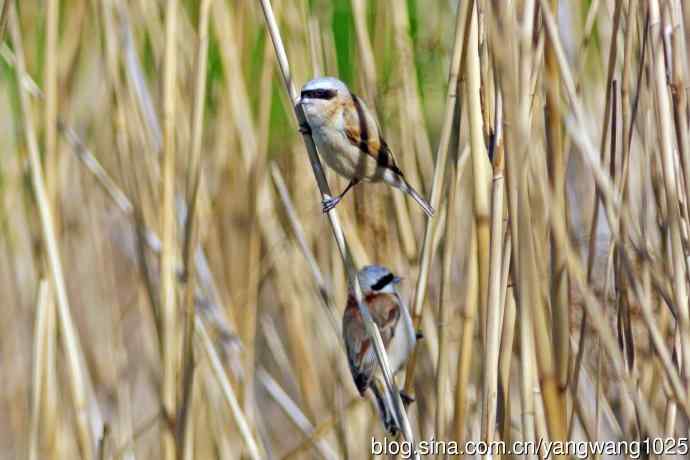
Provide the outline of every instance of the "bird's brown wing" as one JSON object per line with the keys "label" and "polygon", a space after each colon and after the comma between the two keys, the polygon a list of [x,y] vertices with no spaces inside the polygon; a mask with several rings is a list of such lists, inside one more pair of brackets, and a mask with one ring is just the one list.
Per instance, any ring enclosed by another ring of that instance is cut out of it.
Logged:
{"label": "bird's brown wing", "polygon": [[394,295],[381,293],[368,297],[367,302],[370,312],[374,320],[380,331],[384,345],[388,351],[388,346],[394,335],[396,327],[401,315],[400,308],[400,304]]}
{"label": "bird's brown wing", "polygon": [[347,353],[348,362],[354,382],[360,394],[363,395],[370,383],[375,369],[375,361],[372,356],[373,348],[372,348],[364,326],[363,320],[353,298],[349,298],[347,307],[345,310],[343,318],[342,331]]}
{"label": "bird's brown wing", "polygon": [[345,132],[349,141],[363,152],[374,158],[380,167],[387,168],[402,176],[402,173],[396,163],[395,158],[392,152],[381,135],[381,131],[377,123],[363,101],[356,94],[351,94],[355,110],[346,110],[344,116]]}
{"label": "bird's brown wing", "polygon": [[[347,351],[348,361],[353,379],[361,395],[369,386],[377,365],[375,350],[366,332],[363,320],[353,298],[349,298],[343,319],[343,334]],[[366,298],[368,307],[374,321],[378,326],[384,346],[387,350],[394,335],[395,329],[401,315],[399,301],[389,294],[379,294]]]}

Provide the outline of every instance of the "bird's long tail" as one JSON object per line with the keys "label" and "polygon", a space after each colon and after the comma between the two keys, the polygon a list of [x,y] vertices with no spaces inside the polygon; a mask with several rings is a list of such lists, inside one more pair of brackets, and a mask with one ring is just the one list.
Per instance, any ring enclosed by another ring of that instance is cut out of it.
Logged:
{"label": "bird's long tail", "polygon": [[434,213],[434,210],[427,200],[422,197],[413,187],[408,184],[406,180],[401,177],[399,189],[403,191],[408,194],[421,206],[428,217],[432,217]]}
{"label": "bird's long tail", "polygon": [[377,379],[374,379],[371,383],[370,387],[376,400],[378,407],[380,416],[384,426],[385,431],[390,435],[395,436],[400,430],[400,424],[397,418],[393,403],[389,394],[382,382],[381,384],[384,388],[379,388]]}

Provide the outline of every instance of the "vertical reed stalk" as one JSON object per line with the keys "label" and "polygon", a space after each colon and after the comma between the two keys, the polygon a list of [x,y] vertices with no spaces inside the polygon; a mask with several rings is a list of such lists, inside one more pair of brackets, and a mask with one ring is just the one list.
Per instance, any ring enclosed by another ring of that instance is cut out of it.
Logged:
{"label": "vertical reed stalk", "polygon": [[87,407],[88,379],[81,366],[81,349],[75,326],[72,320],[65,282],[49,197],[46,189],[36,134],[34,129],[33,118],[27,92],[23,83],[26,72],[18,18],[15,9],[11,8],[9,20],[12,38],[15,48],[15,66],[19,88],[18,92],[26,143],[28,148],[32,185],[39,212],[43,238],[46,248],[54,292],[56,296],[61,332],[67,356],[71,390],[77,428],[78,441],[82,456],[92,458],[93,443],[89,425],[90,419]]}
{"label": "vertical reed stalk", "polygon": [[[372,235],[366,241],[369,247],[367,249],[378,263],[390,266],[393,259],[394,249],[392,238],[393,232],[387,227],[389,199],[385,194],[372,194],[360,187],[354,190],[357,201],[355,208],[357,212],[359,233],[365,235]],[[367,101],[369,101],[377,119],[382,119],[378,116],[377,103],[377,77],[373,51],[367,27],[366,7],[365,0],[352,0],[353,16],[360,60],[364,76],[364,89]],[[408,228],[410,223],[406,222]]]}
{"label": "vertical reed stalk", "polygon": [[46,358],[46,340],[51,332],[46,327],[48,324],[46,320],[49,309],[55,309],[50,300],[49,283],[42,279],[39,284],[39,289],[36,304],[36,317],[34,335],[33,355],[32,384],[30,433],[29,460],[38,460],[40,445],[40,436],[42,397],[44,390],[44,383],[47,383],[45,372],[47,367]]}
{"label": "vertical reed stalk", "polygon": [[197,213],[198,194],[201,180],[200,160],[203,136],[204,104],[206,91],[209,12],[211,0],[202,0],[199,11],[198,38],[196,61],[196,69],[193,111],[191,115],[191,128],[190,153],[188,171],[188,183],[187,211],[183,252],[185,291],[185,314],[182,375],[183,383],[183,394],[178,416],[178,424],[179,428],[176,432],[176,448],[178,456],[190,456],[193,451],[193,420],[192,413],[195,358],[193,344],[195,316],[196,271],[193,257],[198,242]]}
{"label": "vertical reed stalk", "polygon": [[[547,39],[545,52],[546,80],[546,109],[547,158],[549,166],[549,177],[555,205],[551,212],[557,213],[559,219],[565,221],[567,217],[567,210],[565,196],[566,165],[562,137],[562,130],[560,120],[560,82],[557,62],[552,42]],[[552,234],[551,239],[551,298],[553,325],[552,334],[554,345],[554,355],[559,388],[562,398],[567,387],[569,364],[570,338],[569,309],[569,286],[562,249],[556,246]],[[551,6],[554,11],[558,11],[558,0],[551,0]]]}
{"label": "vertical reed stalk", "polygon": [[161,385],[161,398],[165,416],[169,423],[163,424],[161,431],[161,451],[163,460],[173,460],[177,457],[173,429],[176,412],[176,395],[177,359],[178,349],[177,345],[176,296],[176,247],[175,170],[175,142],[176,86],[176,76],[177,0],[168,0],[165,21],[165,54],[163,74],[164,81],[163,94],[163,159],[162,220],[161,291],[162,343],[162,354],[163,368]]}
{"label": "vertical reed stalk", "polygon": [[487,320],[484,353],[486,357],[485,366],[485,376],[483,384],[482,424],[481,428],[482,438],[489,445],[493,442],[496,423],[496,414],[498,397],[499,371],[499,349],[501,340],[503,296],[504,289],[503,282],[503,264],[504,234],[503,229],[504,207],[504,150],[501,137],[502,111],[500,101],[497,106],[495,152],[493,167],[490,240],[489,279],[487,298]]}
{"label": "vertical reed stalk", "polygon": [[467,57],[465,70],[467,74],[466,87],[466,92],[468,104],[469,126],[474,185],[474,216],[477,229],[477,245],[478,254],[480,330],[485,330],[486,311],[487,307],[490,259],[490,186],[488,180],[491,175],[491,171],[483,134],[482,104],[480,98],[480,89],[481,83],[479,53],[479,23],[476,1],[471,13],[467,44]]}
{"label": "vertical reed stalk", "polygon": [[[57,239],[60,233],[60,220],[58,192],[59,173],[58,162],[57,121],[57,71],[59,14],[60,4],[59,0],[47,0],[46,5],[46,20],[43,93],[45,102],[43,114],[45,156],[44,161],[47,199],[50,207],[53,211],[54,227]],[[57,383],[56,366],[58,329],[56,327],[55,301],[51,301],[47,304],[46,319],[46,328],[41,332],[46,334],[46,354],[44,363],[46,367],[46,374],[44,426],[50,447],[54,447],[56,432],[55,428],[58,422],[57,411],[58,397],[53,385]],[[6,0],[3,8],[7,10],[10,0]]]}
{"label": "vertical reed stalk", "polygon": [[[46,5],[46,25],[45,48],[44,88],[45,105],[44,110],[46,187],[52,209],[58,209],[57,193],[58,177],[57,130],[57,74],[58,38],[59,0],[47,0]],[[59,213],[56,213],[56,219],[59,219]],[[55,229],[59,231],[58,224]]]}
{"label": "vertical reed stalk", "polygon": [[[449,71],[448,88],[444,116],[444,120],[438,148],[430,201],[432,207],[438,210],[440,202],[444,179],[446,172],[446,163],[452,136],[459,136],[459,113],[456,108],[458,93],[458,79],[464,55],[465,34],[468,29],[465,22],[469,20],[469,2],[465,2],[458,10],[455,27],[455,36]],[[416,330],[420,327],[430,268],[434,250],[433,237],[439,218],[427,219],[420,261],[420,265],[412,311],[412,317]],[[414,372],[416,363],[418,346],[416,346],[408,363],[406,371],[405,391],[410,395],[414,379]]]}
{"label": "vertical reed stalk", "polygon": [[649,6],[652,43],[653,69],[655,97],[658,118],[660,129],[660,151],[667,202],[670,231],[671,256],[673,268],[673,289],[680,321],[680,331],[683,365],[683,372],[688,393],[686,397],[690,397],[690,317],[688,311],[688,298],[686,276],[686,264],[681,235],[681,225],[678,196],[678,188],[674,161],[672,113],[666,79],[666,69],[663,51],[663,36],[658,1],[650,0]]}
{"label": "vertical reed stalk", "polygon": [[457,221],[457,198],[460,182],[464,169],[464,165],[468,157],[466,149],[463,153],[457,152],[457,157],[451,169],[453,173],[447,206],[447,220],[444,247],[441,288],[439,303],[438,328],[438,339],[439,343],[436,378],[436,405],[435,434],[437,439],[446,439],[447,402],[446,397],[448,393],[450,377],[448,370],[448,358],[449,308],[452,304],[452,282],[451,282],[454,254],[456,243]]}
{"label": "vertical reed stalk", "polygon": [[469,377],[473,356],[468,350],[472,350],[472,343],[474,339],[474,333],[477,310],[476,306],[478,301],[478,270],[475,227],[474,222],[471,226],[465,271],[466,273],[465,283],[467,287],[465,302],[461,305],[462,332],[460,346],[460,357],[457,367],[455,403],[454,408],[454,434],[453,438],[462,443],[465,439],[465,434],[467,418],[467,397],[469,382]]}

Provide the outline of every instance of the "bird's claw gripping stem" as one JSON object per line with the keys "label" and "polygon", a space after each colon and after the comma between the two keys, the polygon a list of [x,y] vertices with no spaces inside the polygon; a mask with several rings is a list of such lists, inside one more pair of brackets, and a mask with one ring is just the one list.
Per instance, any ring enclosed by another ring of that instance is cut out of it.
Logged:
{"label": "bird's claw gripping stem", "polygon": [[322,203],[323,207],[323,212],[326,213],[330,212],[331,210],[335,208],[338,203],[339,203],[341,198],[339,197],[335,197],[331,198],[328,198],[324,199]]}

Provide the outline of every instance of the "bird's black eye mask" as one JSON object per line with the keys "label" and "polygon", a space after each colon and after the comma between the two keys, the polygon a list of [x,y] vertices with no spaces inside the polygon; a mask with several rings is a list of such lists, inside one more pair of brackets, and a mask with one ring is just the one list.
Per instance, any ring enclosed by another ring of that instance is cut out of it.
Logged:
{"label": "bird's black eye mask", "polygon": [[315,89],[313,90],[305,90],[301,92],[301,97],[303,98],[320,99],[329,100],[335,97],[337,93],[336,90],[330,89]]}
{"label": "bird's black eye mask", "polygon": [[380,278],[375,284],[371,286],[371,290],[378,291],[382,289],[395,280],[397,278],[391,273],[388,274]]}

